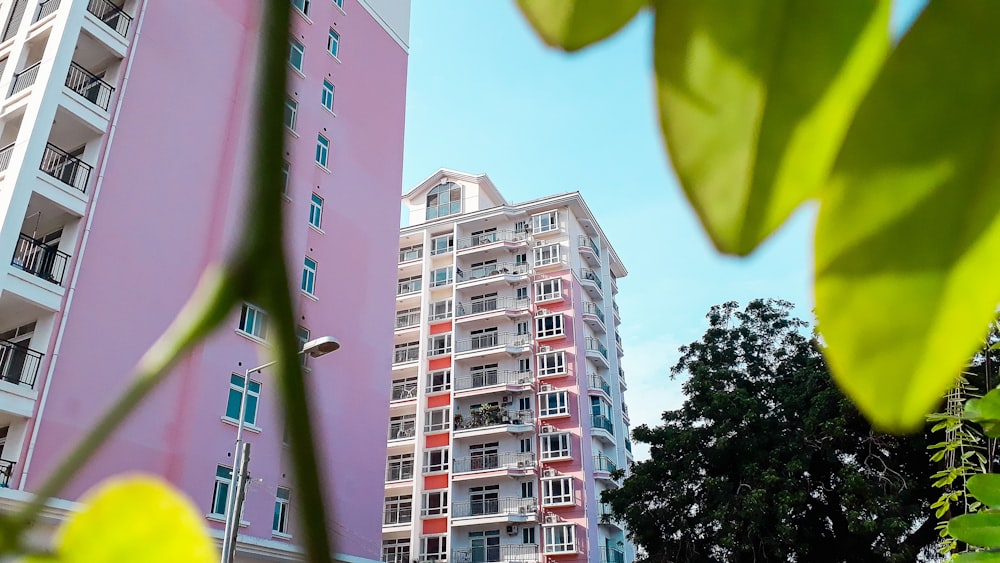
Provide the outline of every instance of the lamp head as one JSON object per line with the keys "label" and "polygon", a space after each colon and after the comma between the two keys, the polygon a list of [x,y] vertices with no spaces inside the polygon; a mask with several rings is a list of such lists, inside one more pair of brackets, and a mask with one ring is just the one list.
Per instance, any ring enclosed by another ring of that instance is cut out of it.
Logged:
{"label": "lamp head", "polygon": [[306,343],[303,347],[302,352],[312,357],[319,357],[338,350],[341,346],[338,340],[329,336],[324,336],[312,340]]}

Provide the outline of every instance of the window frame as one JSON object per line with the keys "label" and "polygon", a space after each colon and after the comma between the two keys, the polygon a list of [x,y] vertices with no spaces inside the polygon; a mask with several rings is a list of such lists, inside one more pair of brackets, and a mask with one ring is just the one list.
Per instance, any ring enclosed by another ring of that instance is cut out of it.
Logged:
{"label": "window frame", "polygon": [[[551,460],[568,459],[572,458],[572,441],[570,432],[564,431],[555,431],[557,432],[544,433],[540,434],[539,460]],[[552,446],[552,442],[557,440],[555,449]]]}
{"label": "window frame", "polygon": [[321,94],[321,104],[324,108],[332,113],[334,111],[335,89],[335,85],[327,79],[324,79]]}
{"label": "window frame", "polygon": [[[429,309],[429,314],[428,321],[434,321],[448,319],[452,317],[454,312],[453,309],[453,299],[451,298],[432,302],[428,305]],[[443,312],[438,312],[441,307],[444,307],[445,311]]]}
{"label": "window frame", "polygon": [[[448,534],[436,534],[432,535],[422,535],[419,540],[420,544],[419,557],[420,561],[446,561],[449,559],[448,546]],[[429,551],[430,546],[432,541],[437,543],[435,551]]]}
{"label": "window frame", "polygon": [[541,246],[537,246],[533,248],[533,265],[537,268],[561,263],[561,244],[557,242]]}
{"label": "window frame", "polygon": [[[436,370],[428,373],[427,378],[426,393],[437,393],[451,391],[451,368],[446,368],[448,369]],[[435,380],[440,376],[443,381],[442,383],[435,384]]]}
{"label": "window frame", "polygon": [[440,287],[452,284],[454,281],[454,265],[449,265],[434,269],[430,273],[431,280],[430,283],[430,287],[433,288]]}
{"label": "window frame", "polygon": [[316,293],[315,294],[318,272],[318,262],[307,255],[304,258],[300,290],[307,295],[315,297]]}
{"label": "window frame", "polygon": [[[561,286],[562,278],[548,278],[550,279],[540,280],[535,282],[535,297],[534,302],[536,303],[556,300],[562,298],[562,288]],[[544,292],[547,284],[549,287],[550,291]]]}
{"label": "window frame", "polygon": [[[453,252],[455,247],[454,240],[454,233],[451,233],[437,236],[431,238],[431,256]],[[438,241],[445,238],[446,244],[443,250],[439,247]]]}
{"label": "window frame", "polygon": [[546,313],[535,315],[535,321],[536,339],[556,338],[565,336],[565,321],[563,312],[556,312],[554,313]]}
{"label": "window frame", "polygon": [[[385,482],[390,483],[412,480],[415,475],[415,461],[413,452],[398,454],[387,454]],[[406,464],[409,464],[410,477],[404,477]],[[395,479],[390,479],[390,477],[394,471],[399,478]]]}
{"label": "window frame", "polygon": [[290,97],[286,97],[285,105],[284,122],[285,127],[290,131],[294,133],[296,129],[298,107],[299,105],[298,101],[289,96]]}
{"label": "window frame", "polygon": [[425,416],[424,433],[433,433],[451,430],[451,409],[449,405],[445,407],[429,409],[425,410]]}
{"label": "window frame", "polygon": [[[277,486],[275,496],[275,507],[272,522],[272,534],[285,537],[291,537],[288,531],[288,520],[290,505],[290,489],[286,487]],[[284,491],[284,497],[281,496]]]}
{"label": "window frame", "polygon": [[[463,207],[464,189],[462,185],[454,182],[443,182],[430,190],[425,199],[425,220],[431,220],[444,217],[461,214]],[[447,194],[448,200],[442,203],[442,194]],[[453,198],[457,191],[457,200]],[[433,197],[434,204],[431,203]]]}
{"label": "window frame", "polygon": [[314,159],[317,165],[321,166],[324,169],[329,170],[329,162],[331,150],[331,143],[328,137],[318,133],[316,147],[316,153]]}
{"label": "window frame", "polygon": [[306,16],[308,16],[309,9],[311,0],[291,0],[292,6],[301,13]]}
{"label": "window frame", "polygon": [[[448,489],[443,489],[439,490],[427,491],[422,494],[422,503],[421,516],[425,517],[430,516],[443,516],[449,514]],[[431,506],[432,500],[437,503],[437,506]]]}
{"label": "window frame", "polygon": [[554,231],[558,231],[560,227],[558,210],[553,210],[533,215],[531,219],[532,229],[532,234],[540,234]]}
{"label": "window frame", "polygon": [[409,536],[402,538],[388,538],[382,540],[382,561],[389,561],[399,563],[407,563],[410,561],[411,547]]}
{"label": "window frame", "polygon": [[[557,524],[547,524],[543,525],[544,553],[574,553],[578,551],[576,543],[576,525],[573,523],[559,523]],[[555,529],[561,529],[561,537],[562,541],[556,542]]]}
{"label": "window frame", "polygon": [[422,474],[440,473],[449,471],[450,465],[450,446],[435,448],[429,448],[424,450],[423,455]]}
{"label": "window frame", "polygon": [[330,26],[329,30],[327,48],[327,52],[339,61],[339,51],[341,39],[341,34],[337,30]]}
{"label": "window frame", "polygon": [[[568,391],[564,389],[540,392],[538,400],[539,416],[543,417],[569,416],[569,395]],[[554,397],[556,400],[556,406],[552,407],[551,402]]]}
{"label": "window frame", "polygon": [[[543,477],[541,481],[542,489],[542,506],[569,506],[575,504],[575,486],[573,477],[560,475],[555,477]],[[554,493],[553,488],[557,482],[559,485],[559,491]]]}
{"label": "window frame", "polygon": [[557,350],[555,351],[541,352],[536,355],[536,368],[537,376],[542,377],[548,376],[563,375],[567,373],[566,359],[564,350]]}
{"label": "window frame", "polygon": [[257,340],[263,341],[267,340],[269,328],[268,315],[263,308],[244,302],[241,311],[240,318],[237,329],[238,332]]}
{"label": "window frame", "polygon": [[[210,516],[226,517],[227,510],[228,492],[232,482],[232,468],[224,465],[217,465],[217,469],[214,484]],[[222,506],[222,512],[216,510],[221,500]],[[227,479],[224,474],[228,472],[229,477]]]}
{"label": "window frame", "polygon": [[449,332],[430,336],[428,342],[428,348],[427,357],[433,357],[447,355],[452,353],[453,346],[452,337],[452,333]]}
{"label": "window frame", "polygon": [[[231,373],[228,397],[226,410],[223,418],[228,421],[235,424],[239,423],[239,411],[242,401],[243,387],[246,383],[246,379],[243,374]],[[250,378],[250,384],[247,390],[247,398],[245,408],[243,414],[244,423],[250,427],[258,429],[256,424],[262,386],[260,381]],[[235,398],[237,411],[236,416],[230,416],[229,411],[231,405]]]}
{"label": "window frame", "polygon": [[310,201],[309,224],[317,230],[322,230],[322,221],[325,199],[317,193],[312,192]]}
{"label": "window frame", "polygon": [[[305,46],[294,38],[290,38],[290,49],[288,63],[291,67],[300,73],[303,73],[304,62]],[[298,64],[294,61],[297,57]]]}

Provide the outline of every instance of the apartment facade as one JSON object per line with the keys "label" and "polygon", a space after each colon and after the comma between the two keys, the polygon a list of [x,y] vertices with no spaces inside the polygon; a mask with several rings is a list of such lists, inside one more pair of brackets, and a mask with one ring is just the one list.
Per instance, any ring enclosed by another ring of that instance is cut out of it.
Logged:
{"label": "apartment facade", "polygon": [[[0,0],[0,509],[16,509],[126,386],[137,360],[170,323],[208,266],[222,259],[233,246],[243,218],[251,158],[253,104],[261,3],[229,0]],[[338,560],[377,561],[381,552],[384,422],[388,414],[388,372],[392,326],[358,319],[391,319],[393,264],[372,257],[390,255],[397,242],[409,21],[409,0],[290,0],[294,8],[289,43],[289,84],[284,113],[287,129],[285,180],[286,241],[301,337],[335,336],[343,346],[337,353],[308,361],[306,377],[315,412]],[[242,393],[248,391],[244,438],[252,444],[249,486],[237,550],[237,560],[298,560],[296,501],[272,371],[244,372],[268,360],[267,312],[248,302],[210,339],[198,347],[52,503],[46,525],[54,526],[87,489],[113,474],[139,470],[163,476],[190,496],[217,537],[221,537]]]}
{"label": "apartment facade", "polygon": [[410,222],[400,233],[382,536],[382,561],[520,562],[527,561],[624,563],[635,558],[621,523],[601,519],[609,509],[600,502],[601,491],[621,485],[611,473],[631,461],[621,341],[618,332],[617,281],[628,273],[579,193],[565,193],[518,204],[508,204],[487,176],[440,170],[402,197]]}

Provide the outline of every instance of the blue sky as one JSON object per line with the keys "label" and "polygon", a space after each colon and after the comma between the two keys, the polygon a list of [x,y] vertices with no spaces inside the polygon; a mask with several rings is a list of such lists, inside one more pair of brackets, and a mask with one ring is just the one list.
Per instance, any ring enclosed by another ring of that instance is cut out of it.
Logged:
{"label": "blue sky", "polygon": [[[681,406],[680,381],[670,380],[669,371],[678,358],[678,347],[699,338],[706,328],[705,315],[712,305],[732,300],[744,303],[756,297],[777,297],[797,303],[799,315],[808,319],[812,308],[812,232],[816,209],[805,208],[749,258],[738,259],[719,255],[711,246],[675,181],[659,134],[652,79],[652,18],[646,12],[609,40],[571,56],[545,47],[533,34],[511,0],[415,0],[412,9],[403,182],[404,193],[442,166],[471,173],[487,173],[509,201],[518,202],[560,192],[580,190],[630,273],[619,283],[625,370],[629,388],[625,395],[633,425],[658,423],[661,412]],[[894,28],[906,27],[926,0],[898,1],[894,14]],[[645,457],[647,451],[640,447],[636,457]]]}

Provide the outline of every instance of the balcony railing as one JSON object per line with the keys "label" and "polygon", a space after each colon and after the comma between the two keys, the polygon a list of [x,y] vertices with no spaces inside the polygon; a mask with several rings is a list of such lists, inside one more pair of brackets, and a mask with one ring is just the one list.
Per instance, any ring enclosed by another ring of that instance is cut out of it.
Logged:
{"label": "balcony railing", "polygon": [[422,245],[417,247],[412,247],[400,249],[398,263],[402,263],[417,260],[423,257],[423,249]]}
{"label": "balcony railing", "polygon": [[386,470],[386,482],[392,482],[412,479],[414,476],[414,460],[407,460],[395,464],[389,465]]}
{"label": "balcony railing", "polygon": [[81,160],[50,143],[45,146],[40,166],[41,171],[60,181],[85,193],[92,167]]}
{"label": "balcony railing", "polygon": [[[539,546],[535,544],[505,544],[501,545],[473,547],[454,549],[452,553],[452,563],[502,563],[510,561],[538,561]],[[608,562],[612,563],[625,563],[623,562]]]}
{"label": "balcony railing", "polygon": [[589,386],[591,389],[600,390],[611,396],[611,388],[608,382],[602,377],[596,374],[589,374]]}
{"label": "balcony railing", "polygon": [[27,4],[27,0],[15,0],[11,6],[7,22],[2,36],[0,40],[4,42],[13,37],[17,32],[23,19]]}
{"label": "balcony railing", "polygon": [[535,459],[533,453],[504,452],[502,453],[494,453],[462,458],[456,458],[452,460],[452,473],[464,473],[505,469],[529,469],[535,466]]}
{"label": "balcony railing", "polygon": [[524,264],[499,263],[482,266],[478,266],[466,271],[459,269],[456,272],[456,279],[459,283],[501,275],[522,275],[526,274],[528,270],[528,266]]}
{"label": "balcony railing", "polygon": [[17,93],[33,85],[37,77],[40,67],[41,62],[40,61],[14,74],[12,82],[11,90],[8,96],[12,96]]}
{"label": "balcony railing", "polygon": [[509,497],[505,498],[490,498],[452,503],[452,518],[458,518],[494,515],[525,515],[536,514],[538,505],[537,500],[532,497],[526,498]]}
{"label": "balcony railing", "polygon": [[7,382],[34,388],[39,367],[43,354],[20,344],[0,339],[0,379]]}
{"label": "balcony railing", "polygon": [[397,284],[397,296],[405,295],[418,292],[422,289],[422,279],[410,279],[412,280],[399,281]]}
{"label": "balcony railing", "polygon": [[69,256],[55,248],[30,237],[24,234],[20,234],[11,263],[15,267],[44,280],[58,285],[62,283]]}
{"label": "balcony railing", "polygon": [[600,307],[598,307],[594,302],[585,301],[583,304],[583,312],[586,314],[591,314],[596,316],[603,324],[605,321],[604,314]]}
{"label": "balcony railing", "polygon": [[501,310],[520,310],[527,309],[530,303],[528,299],[518,299],[511,297],[492,297],[465,303],[458,303],[456,311],[456,315],[460,317],[484,313]]}
{"label": "balcony railing", "polygon": [[0,487],[5,488],[9,488],[15,462],[6,460],[0,459]]}
{"label": "balcony railing", "polygon": [[512,333],[489,332],[466,339],[458,340],[456,344],[456,352],[458,353],[489,349],[493,348],[511,346],[527,346],[531,340],[531,336]]}
{"label": "balcony railing", "polygon": [[455,384],[456,391],[481,388],[499,385],[519,385],[530,384],[533,373],[530,371],[522,371],[490,369],[476,372],[457,378]]}
{"label": "balcony railing", "polygon": [[612,421],[606,416],[602,414],[592,414],[592,427],[596,429],[600,429],[604,430],[613,435],[614,433],[614,429]]}
{"label": "balcony railing", "polygon": [[408,382],[393,383],[392,387],[391,396],[391,401],[395,401],[413,399],[417,397],[418,387],[417,382],[412,381]]}
{"label": "balcony railing", "polygon": [[602,454],[594,455],[594,471],[598,471],[610,473],[617,470],[617,464],[610,458]]}
{"label": "balcony railing", "polygon": [[467,418],[458,412],[454,416],[454,426],[455,430],[482,428],[493,426],[534,424],[533,410],[505,410],[498,407],[484,407],[472,411]]}
{"label": "balcony railing", "polygon": [[596,254],[594,255],[600,256],[600,250],[594,242],[592,238],[586,235],[579,235],[578,239],[580,247],[588,248],[592,250]]}
{"label": "balcony railing", "polygon": [[388,440],[407,439],[415,436],[416,423],[415,418],[402,421],[392,422],[389,427]]}
{"label": "balcony railing", "polygon": [[59,8],[60,0],[42,0],[39,4],[34,22],[37,22],[49,15],[53,13]]}
{"label": "balcony railing", "polygon": [[607,349],[597,338],[591,337],[585,337],[586,349],[589,351],[595,351],[600,353],[606,360],[608,357],[608,353]]}
{"label": "balcony railing", "polygon": [[632,443],[629,437],[625,437],[625,446],[626,450],[630,453],[632,453]]}
{"label": "balcony railing", "polygon": [[413,513],[412,506],[388,505],[384,507],[384,512],[383,525],[391,525],[406,524],[411,522]]}
{"label": "balcony railing", "polygon": [[600,551],[600,559],[601,563],[625,563],[624,551],[608,546],[599,547]]}
{"label": "balcony railing", "polygon": [[122,37],[126,39],[132,19],[131,16],[127,14],[119,7],[108,0],[90,0],[87,7],[87,11],[94,15],[112,30]]}
{"label": "balcony railing", "polygon": [[8,168],[14,147],[14,142],[0,149],[0,171],[4,171]]}
{"label": "balcony railing", "polygon": [[613,301],[612,304],[613,309],[614,313],[616,316],[620,316],[620,310],[618,305],[617,302]]}
{"label": "balcony railing", "polygon": [[398,364],[416,361],[419,359],[419,343],[413,343],[405,347],[395,348],[393,356],[393,364]]}
{"label": "balcony railing", "polygon": [[420,321],[420,312],[418,309],[417,311],[397,313],[396,318],[395,328],[400,329],[407,328],[419,325]]}
{"label": "balcony railing", "polygon": [[76,63],[71,63],[69,71],[65,83],[67,87],[100,108],[104,110],[108,109],[114,88],[99,77],[91,73],[81,66]]}
{"label": "balcony railing", "polygon": [[581,277],[585,280],[588,280],[594,282],[598,288],[602,289],[602,283],[599,276],[592,270],[584,268],[580,270]]}
{"label": "balcony railing", "polygon": [[526,233],[507,230],[499,230],[470,236],[458,239],[458,250],[490,244],[497,242],[519,242],[527,239]]}

